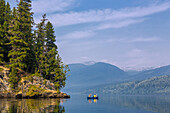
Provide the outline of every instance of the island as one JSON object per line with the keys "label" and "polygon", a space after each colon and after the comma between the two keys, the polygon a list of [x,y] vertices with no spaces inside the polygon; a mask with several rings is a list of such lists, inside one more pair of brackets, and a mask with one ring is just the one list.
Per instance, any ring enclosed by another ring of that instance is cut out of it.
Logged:
{"label": "island", "polygon": [[56,38],[54,29],[52,23],[46,18],[46,14],[43,15],[41,21],[36,24],[33,17],[33,12],[31,12],[31,0],[20,0],[17,6],[12,9],[10,8],[10,4],[4,0],[0,0],[0,60],[0,98],[70,98],[70,96],[65,93],[63,93],[59,90],[65,86],[66,82],[65,82],[68,76],[67,72],[69,71],[68,65],[63,63],[58,51],[58,47],[56,44]]}

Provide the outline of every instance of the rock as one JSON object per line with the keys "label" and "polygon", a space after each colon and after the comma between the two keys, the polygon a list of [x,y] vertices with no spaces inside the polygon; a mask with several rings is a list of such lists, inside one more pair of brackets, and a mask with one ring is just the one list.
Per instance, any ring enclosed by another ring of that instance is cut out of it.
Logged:
{"label": "rock", "polygon": [[10,92],[5,92],[7,93],[0,93],[0,98],[15,98],[15,94]]}
{"label": "rock", "polygon": [[[70,96],[65,93],[58,93],[55,88],[54,85],[54,83],[52,83],[48,80],[44,79],[43,77],[33,76],[22,77],[19,83],[18,82],[18,87],[17,91],[19,91],[14,93],[11,89],[10,89],[8,81],[9,78],[6,75],[5,77],[1,76],[0,81],[0,98],[70,98]],[[24,73],[23,71],[22,73]]]}
{"label": "rock", "polygon": [[22,98],[22,96],[23,98],[22,93],[18,93],[20,94],[16,94],[16,98]]}

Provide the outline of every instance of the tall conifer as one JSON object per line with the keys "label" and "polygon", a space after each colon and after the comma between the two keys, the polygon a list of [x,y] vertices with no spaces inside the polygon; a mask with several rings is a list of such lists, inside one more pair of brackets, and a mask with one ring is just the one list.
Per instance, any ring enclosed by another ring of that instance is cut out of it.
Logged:
{"label": "tall conifer", "polygon": [[45,66],[46,75],[45,78],[50,80],[54,82],[56,89],[58,90],[63,87],[65,86],[66,74],[68,70],[69,72],[68,66],[63,64],[61,57],[60,57],[57,49],[57,45],[55,44],[56,40],[55,37],[56,39],[54,32],[55,34],[53,26],[50,22],[47,22],[45,30],[46,34],[46,57],[47,61],[46,59],[45,64],[46,68]]}
{"label": "tall conifer", "polygon": [[31,11],[31,0],[20,0],[19,4],[18,4],[17,8],[13,8],[13,11],[11,11],[9,3],[5,4],[5,0],[0,0],[0,63],[5,62],[9,63],[10,70],[9,79],[10,84],[13,89],[17,88],[19,80],[21,78],[18,73],[20,70],[24,70],[25,72],[32,73],[40,73],[40,75],[46,79],[47,79],[54,83],[57,90],[65,86],[66,74],[68,70],[69,70],[67,65],[64,65],[59,55],[57,45],[55,44],[56,40],[54,29],[52,23],[48,22],[46,24],[46,14],[43,15],[43,18],[39,24],[37,24],[36,29],[34,34],[32,33],[33,21],[33,14]]}
{"label": "tall conifer", "polygon": [[22,20],[21,18],[21,22],[23,23],[22,28],[23,28],[22,32],[24,33],[23,37],[24,35],[24,41],[28,43],[28,45],[29,51],[28,49],[26,57],[25,61],[26,65],[27,63],[27,67],[26,71],[29,72],[31,72],[32,73],[34,69],[32,68],[35,68],[35,60],[36,60],[35,58],[33,44],[33,37],[32,28],[34,23],[33,20],[33,12],[31,12],[31,0],[23,0],[23,3],[21,0],[20,3],[18,6],[18,12],[20,12]]}
{"label": "tall conifer", "polygon": [[[17,9],[14,8],[13,13],[13,18],[10,24],[9,31],[10,35],[10,41],[9,45],[10,44],[12,48],[9,52],[10,62],[11,71],[12,70],[10,74],[10,78],[13,78],[20,79],[20,77],[18,77],[16,70],[21,70],[19,69],[26,70],[28,66],[26,61],[28,60],[26,59],[29,54],[28,54],[30,50],[30,44],[32,37],[31,33],[32,29],[32,14],[29,7],[31,7],[30,4],[22,0],[20,0],[20,2],[18,5]],[[10,83],[14,85],[11,87],[13,87],[14,88],[16,80],[17,82],[18,80],[11,79]]]}
{"label": "tall conifer", "polygon": [[46,57],[44,62],[45,64],[44,70],[45,74],[45,78],[47,79],[51,79],[55,72],[54,70],[56,66],[56,57],[58,53],[56,44],[55,43],[56,39],[54,38],[56,38],[54,32],[55,34],[54,30],[53,25],[48,21],[45,27],[45,43],[46,41],[45,45],[46,43],[45,48],[45,55]]}
{"label": "tall conifer", "polygon": [[7,1],[7,4],[5,8],[5,13],[4,24],[3,29],[4,27],[4,40],[5,38],[4,43],[4,60],[5,62],[9,62],[9,60],[8,53],[11,49],[10,45],[9,44],[8,45],[9,41],[10,34],[8,33],[10,21],[12,18],[12,11],[11,11],[9,3]]}
{"label": "tall conifer", "polygon": [[44,61],[45,57],[45,28],[46,14],[45,15],[44,13],[43,18],[39,24],[38,23],[36,27],[37,29],[35,32],[35,45],[34,47],[37,64],[36,73],[37,71],[40,72],[40,75],[45,76],[45,73],[43,73],[43,69],[45,65]]}
{"label": "tall conifer", "polygon": [[5,11],[5,0],[0,0],[0,63],[4,61],[4,55],[3,54],[5,50],[4,49],[4,45],[5,39],[4,32],[5,32],[3,27],[4,25]]}

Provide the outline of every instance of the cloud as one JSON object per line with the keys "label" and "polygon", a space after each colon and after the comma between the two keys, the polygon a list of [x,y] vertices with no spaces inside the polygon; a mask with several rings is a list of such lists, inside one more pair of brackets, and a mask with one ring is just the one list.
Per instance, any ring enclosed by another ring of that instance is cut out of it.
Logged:
{"label": "cloud", "polygon": [[133,49],[126,53],[126,56],[132,58],[136,58],[143,57],[145,55],[145,51],[140,49],[134,48],[136,49]]}
{"label": "cloud", "polygon": [[128,20],[123,20],[119,22],[115,23],[116,22],[111,23],[113,22],[109,23],[105,23],[101,25],[100,25],[95,29],[100,30],[114,28],[120,28],[125,27],[131,24],[134,24],[143,22],[143,21],[147,19],[126,19]]}
{"label": "cloud", "polygon": [[130,42],[149,42],[160,41],[160,39],[156,37],[152,37],[148,38],[135,38],[129,41]]}
{"label": "cloud", "polygon": [[90,60],[90,58],[85,56],[84,57],[80,57],[85,60]]}
{"label": "cloud", "polygon": [[79,39],[91,37],[95,35],[96,34],[92,31],[74,31],[76,32],[72,32],[62,36],[59,36],[59,37],[61,40],[70,39],[70,40],[75,39]]}
{"label": "cloud", "polygon": [[112,42],[118,43],[116,42],[121,43],[134,43],[143,42],[141,43],[150,42],[155,42],[160,41],[160,38],[156,37],[140,37],[138,38],[132,37],[128,38],[109,38],[105,40],[101,41],[104,43],[114,43]]}
{"label": "cloud", "polygon": [[32,2],[33,11],[36,13],[50,13],[58,11],[62,12],[60,11],[65,11],[69,9],[74,6],[75,0],[49,0],[51,1],[47,0],[37,0]]}
{"label": "cloud", "polygon": [[125,66],[126,64],[126,67],[123,68],[126,68],[127,70],[132,69],[142,70],[149,66],[149,67],[153,67],[158,66],[159,63],[160,65],[160,60],[164,59],[160,57],[162,57],[162,55],[156,52],[151,51],[147,50],[140,49],[136,48],[135,48],[131,50],[126,53],[125,56],[128,59],[122,64]]}
{"label": "cloud", "polygon": [[[64,26],[78,24],[86,23],[97,22],[103,22],[112,20],[116,21],[117,20],[129,19],[129,23],[130,21],[132,24],[132,19],[141,18],[160,12],[165,11],[169,9],[170,9],[170,2],[165,2],[167,3],[157,4],[151,5],[146,7],[142,7],[126,8],[118,10],[107,9],[99,10],[92,10],[80,12],[73,12],[57,14],[53,14],[49,16],[49,20],[51,20],[55,25],[59,27],[60,26]],[[135,22],[134,19],[133,22]],[[126,22],[125,24],[127,24]]]}

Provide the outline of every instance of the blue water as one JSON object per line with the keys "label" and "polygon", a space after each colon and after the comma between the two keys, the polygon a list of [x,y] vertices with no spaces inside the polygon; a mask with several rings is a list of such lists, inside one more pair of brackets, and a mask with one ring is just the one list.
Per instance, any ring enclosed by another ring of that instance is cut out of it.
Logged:
{"label": "blue water", "polygon": [[154,112],[161,113],[170,113],[170,97],[166,96],[122,96],[104,95],[99,95],[99,100],[97,101],[92,100],[90,102],[87,100],[85,95],[73,95],[67,102],[62,105],[65,107],[66,113],[156,113]]}
{"label": "blue water", "polygon": [[170,96],[125,96],[105,95],[99,95],[99,99],[97,100],[87,100],[87,95],[71,95],[71,99],[0,99],[0,113],[170,113]]}

